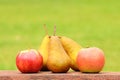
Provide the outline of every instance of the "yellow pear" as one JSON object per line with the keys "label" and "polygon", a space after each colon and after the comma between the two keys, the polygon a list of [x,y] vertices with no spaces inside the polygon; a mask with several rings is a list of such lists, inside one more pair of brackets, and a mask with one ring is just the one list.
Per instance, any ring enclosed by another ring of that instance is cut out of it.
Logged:
{"label": "yellow pear", "polygon": [[55,73],[64,73],[68,71],[70,67],[71,62],[69,57],[65,51],[61,43],[59,38],[56,36],[51,36],[50,39],[49,54],[47,62],[47,65],[48,69]]}
{"label": "yellow pear", "polygon": [[71,59],[71,68],[76,71],[79,70],[77,65],[76,62],[76,58],[78,53],[81,48],[81,47],[78,43],[71,39],[67,37],[63,36],[59,38],[61,39],[60,40],[65,50]]}
{"label": "yellow pear", "polygon": [[48,55],[49,43],[50,39],[48,35],[46,35],[43,39],[41,43],[40,47],[38,51],[40,52],[43,57],[43,66],[41,70],[43,71],[47,71],[48,69],[46,63],[47,63]]}

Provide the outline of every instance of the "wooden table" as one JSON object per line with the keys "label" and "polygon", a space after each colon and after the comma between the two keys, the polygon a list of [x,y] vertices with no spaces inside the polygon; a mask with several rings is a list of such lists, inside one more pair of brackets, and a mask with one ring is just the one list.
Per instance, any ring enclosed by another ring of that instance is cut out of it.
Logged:
{"label": "wooden table", "polygon": [[58,73],[44,72],[35,73],[27,74],[20,73],[19,71],[7,70],[1,70],[0,73],[0,80],[120,80],[120,72],[104,72],[91,74],[89,73],[74,72],[62,73]]}

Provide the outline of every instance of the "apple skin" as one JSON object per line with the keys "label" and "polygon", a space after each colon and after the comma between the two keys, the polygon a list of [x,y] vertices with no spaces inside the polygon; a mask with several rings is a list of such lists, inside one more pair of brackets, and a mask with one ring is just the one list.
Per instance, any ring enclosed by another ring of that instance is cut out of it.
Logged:
{"label": "apple skin", "polygon": [[89,48],[84,48],[79,51],[76,61],[79,69],[81,72],[85,72],[90,73],[88,72],[93,73],[97,73],[101,71],[104,66],[105,62],[104,52],[100,49],[96,47],[91,47]]}
{"label": "apple skin", "polygon": [[18,53],[17,57],[16,58],[16,65],[19,71],[21,71],[23,73],[35,73],[41,70],[43,63],[43,59],[39,52],[34,49],[29,49],[31,50],[24,50]]}

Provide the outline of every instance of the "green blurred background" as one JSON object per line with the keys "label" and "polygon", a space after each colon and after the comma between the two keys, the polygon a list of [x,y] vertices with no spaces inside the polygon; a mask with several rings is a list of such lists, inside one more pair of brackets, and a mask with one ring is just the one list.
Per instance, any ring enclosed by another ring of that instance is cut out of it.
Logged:
{"label": "green blurred background", "polygon": [[119,60],[120,54],[120,4],[119,6],[120,0],[0,0],[0,69],[3,70],[16,70],[15,60],[17,53],[21,50],[32,48],[38,49],[40,45],[40,43],[45,34],[45,32],[43,28],[43,24],[46,24],[49,31],[49,34],[52,35],[53,33],[53,28],[55,24],[57,27],[57,35],[64,35],[69,37],[76,41],[84,47],[93,46],[99,47],[100,48],[104,50],[106,59],[106,63],[104,68],[103,71],[120,71],[120,58]]}

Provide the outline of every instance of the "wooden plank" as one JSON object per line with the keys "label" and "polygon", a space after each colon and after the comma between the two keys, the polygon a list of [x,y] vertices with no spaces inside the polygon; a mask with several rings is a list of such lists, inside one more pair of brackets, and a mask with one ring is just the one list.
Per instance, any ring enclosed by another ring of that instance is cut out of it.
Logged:
{"label": "wooden plank", "polygon": [[4,70],[0,71],[0,80],[120,80],[120,72],[108,72],[94,73],[95,74],[76,72],[61,73],[42,72],[37,73],[25,74],[21,73],[18,71],[7,70]]}

